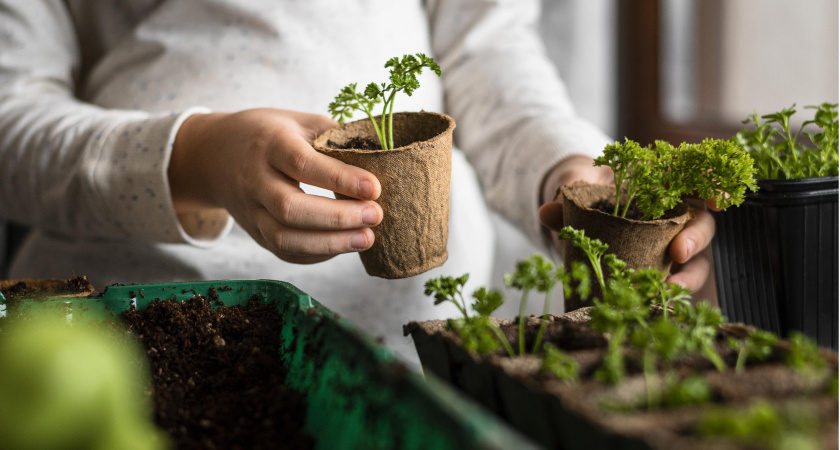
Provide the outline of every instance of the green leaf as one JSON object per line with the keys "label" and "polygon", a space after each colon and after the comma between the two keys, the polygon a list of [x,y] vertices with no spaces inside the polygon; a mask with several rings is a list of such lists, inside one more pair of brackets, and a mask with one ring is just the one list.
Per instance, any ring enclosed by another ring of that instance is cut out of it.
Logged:
{"label": "green leaf", "polygon": [[568,384],[572,384],[577,382],[579,377],[579,365],[570,355],[564,352],[551,343],[545,343],[543,346],[542,363],[540,371],[555,377]]}
{"label": "green leaf", "polygon": [[502,293],[496,289],[487,290],[484,286],[480,288],[471,295],[477,300],[472,304],[472,308],[482,317],[488,317],[503,304],[503,300]]}

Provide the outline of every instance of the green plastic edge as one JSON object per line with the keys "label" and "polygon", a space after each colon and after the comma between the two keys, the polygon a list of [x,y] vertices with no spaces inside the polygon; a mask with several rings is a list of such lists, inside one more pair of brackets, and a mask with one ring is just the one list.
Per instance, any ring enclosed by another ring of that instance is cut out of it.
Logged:
{"label": "green plastic edge", "polygon": [[[108,286],[101,297],[17,299],[14,306],[21,314],[64,314],[75,323],[90,320],[115,320],[116,315],[133,307],[141,310],[157,299],[187,300],[197,295],[207,296],[214,287],[220,301],[227,306],[243,305],[255,294],[263,302],[274,302],[284,319],[281,331],[281,361],[290,371],[287,381],[289,385],[306,393],[309,403],[305,428],[315,437],[317,449],[352,448],[377,449],[535,449],[539,447],[488,412],[433,376],[422,376],[408,369],[389,350],[290,283],[273,280],[221,280],[215,281]],[[0,292],[0,303],[8,308],[13,307]]]}

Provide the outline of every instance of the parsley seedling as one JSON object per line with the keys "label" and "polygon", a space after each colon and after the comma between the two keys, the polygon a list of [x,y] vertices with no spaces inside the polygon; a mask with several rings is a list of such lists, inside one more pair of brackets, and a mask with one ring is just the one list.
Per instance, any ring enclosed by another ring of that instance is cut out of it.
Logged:
{"label": "parsley seedling", "polygon": [[545,374],[549,374],[559,379],[568,384],[572,384],[578,381],[579,373],[579,364],[569,355],[550,343],[546,343],[543,347],[544,352],[543,359],[540,371]]}
{"label": "parsley seedling", "polygon": [[[679,204],[684,196],[695,194],[702,198],[713,199],[718,207],[723,209],[740,204],[747,189],[757,190],[754,178],[753,160],[745,150],[731,141],[707,139],[698,144],[683,144],[676,148],[665,141],[656,141],[654,148],[640,146],[637,142],[627,139],[623,144],[618,142],[606,146],[603,155],[595,159],[595,166],[608,166],[613,170],[616,189],[614,216],[626,217],[630,206],[634,201],[642,215],[641,220],[657,219]],[[622,192],[626,193],[624,208],[620,209]]]}
{"label": "parsley seedling", "polygon": [[524,332],[526,319],[525,315],[529,294],[532,289],[545,294],[544,311],[550,307],[552,290],[557,280],[554,275],[554,264],[539,254],[536,254],[517,262],[515,272],[505,275],[505,282],[508,287],[512,287],[522,292],[519,310],[519,354],[525,354],[525,345]]}
{"label": "parsley seedling", "polygon": [[482,287],[473,293],[474,302],[470,306],[479,316],[470,316],[463,294],[463,287],[469,279],[469,274],[465,274],[460,277],[441,276],[428,280],[425,284],[425,294],[434,297],[436,306],[448,301],[457,307],[463,317],[456,320],[448,320],[447,325],[457,332],[462,340],[462,344],[465,349],[485,354],[497,351],[500,342],[510,356],[514,356],[513,349],[502,331],[490,319],[491,314],[504,303],[501,293],[497,290],[488,290]]}
{"label": "parsley seedling", "polygon": [[736,373],[742,373],[745,369],[748,360],[754,360],[763,361],[772,354],[773,349],[778,341],[777,336],[770,332],[756,329],[752,329],[748,333],[747,337],[741,341],[730,337],[729,342],[730,347],[738,352],[738,356],[735,368]]}
{"label": "parsley seedling", "polygon": [[[428,68],[438,76],[442,75],[440,66],[431,58],[421,52],[414,55],[405,55],[400,58],[394,57],[387,61],[384,67],[390,70],[389,82],[380,84],[372,83],[368,84],[362,93],[357,92],[357,83],[352,83],[342,89],[328,108],[332,118],[342,123],[353,116],[353,111],[363,111],[371,121],[378,137],[383,150],[394,149],[393,124],[394,101],[398,92],[402,92],[409,96],[420,86],[418,78],[424,68]],[[382,101],[383,106],[379,125],[375,120],[373,108]]]}
{"label": "parsley seedling", "polygon": [[[825,103],[818,106],[806,106],[807,109],[815,109],[814,118],[803,122],[797,131],[791,130],[791,117],[796,113],[795,104],[778,112],[760,116],[755,112],[741,122],[745,124],[751,124],[752,128],[745,128],[737,133],[734,140],[754,157],[758,179],[789,179],[838,175],[838,121],[837,104]],[[821,130],[817,134],[804,131],[808,125],[814,125]],[[803,133],[811,140],[811,145],[802,144],[800,137]]]}

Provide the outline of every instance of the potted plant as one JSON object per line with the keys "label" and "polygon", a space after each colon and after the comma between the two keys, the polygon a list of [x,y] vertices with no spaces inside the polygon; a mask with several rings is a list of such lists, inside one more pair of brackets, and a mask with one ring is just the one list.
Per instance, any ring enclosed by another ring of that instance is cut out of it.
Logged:
{"label": "potted plant", "polygon": [[592,306],[558,316],[548,315],[507,321],[489,316],[501,302],[500,293],[480,288],[472,294],[471,315],[462,289],[467,276],[430,279],[425,288],[438,304],[447,301],[457,304],[463,317],[446,321],[411,322],[403,328],[414,340],[425,371],[451,382],[546,448],[668,448],[794,448],[832,448],[837,446],[837,355],[798,333],[784,341],[772,333],[739,324],[728,324],[719,309],[705,302],[690,304],[688,289],[662,281],[665,274],[655,269],[630,269],[598,240],[587,237],[583,231],[565,227],[562,234],[591,259],[591,269],[578,263],[572,272],[550,266],[543,258],[533,257],[519,263],[515,271],[506,278],[508,285],[523,289],[523,302],[530,292],[550,292],[557,282],[587,298],[592,285],[601,285],[603,298],[594,300]]}
{"label": "potted plant", "polygon": [[[390,59],[384,66],[390,70],[389,82],[379,84],[371,83],[359,94],[354,83],[344,87],[329,106],[330,114],[342,124],[315,138],[313,146],[316,150],[345,162],[368,170],[378,178],[382,186],[382,193],[377,201],[383,209],[383,221],[373,229],[375,241],[371,248],[359,254],[368,274],[385,278],[402,278],[416,275],[443,264],[448,256],[447,251],[452,140],[455,121],[445,114],[426,112],[394,113],[394,100],[399,92],[410,96],[419,86],[418,76],[425,67],[440,76],[440,68],[436,62],[422,53]],[[344,123],[356,111],[363,111],[368,119]],[[381,115],[374,115],[374,106],[382,102]]]}
{"label": "potted plant", "polygon": [[[743,205],[736,210],[714,213],[716,235],[712,242],[718,295],[721,306],[730,318],[784,335],[793,330],[802,331],[823,345],[838,349],[838,127],[837,104],[825,104],[806,107],[814,110],[813,119],[805,121],[794,133],[791,123],[795,105],[760,117],[755,113],[743,121],[751,125],[738,133],[735,139],[756,161],[758,192],[747,194]],[[816,132],[806,132],[807,127],[814,127]]]}
{"label": "potted plant", "polygon": [[[692,208],[682,200],[684,196],[693,194],[706,199],[713,199],[718,207],[724,209],[741,203],[747,189],[755,190],[752,160],[746,152],[731,141],[707,139],[700,143],[675,146],[663,141],[657,141],[653,147],[643,147],[628,138],[624,143],[616,143],[606,146],[602,155],[594,160],[596,166],[610,166],[614,175],[614,186],[594,185],[582,182],[560,187],[556,196],[562,200],[564,225],[585,230],[588,236],[606,243],[617,257],[627,263],[630,268],[641,269],[652,267],[667,273],[671,264],[668,247],[673,239],[693,216]],[[562,254],[568,267],[573,261],[586,261],[581,250],[567,243]],[[565,299],[567,312],[587,305],[578,296]]]}

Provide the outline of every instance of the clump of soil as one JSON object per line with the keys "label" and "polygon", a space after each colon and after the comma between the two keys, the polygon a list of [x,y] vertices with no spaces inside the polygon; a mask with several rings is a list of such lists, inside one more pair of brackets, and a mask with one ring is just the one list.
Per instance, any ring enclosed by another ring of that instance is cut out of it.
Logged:
{"label": "clump of soil", "polygon": [[328,145],[334,148],[341,149],[350,149],[373,150],[381,150],[382,148],[379,142],[369,138],[364,137],[354,136],[343,144],[340,144],[332,140],[328,140]]}
{"label": "clump of soil", "polygon": [[197,296],[188,301],[157,300],[141,311],[125,311],[121,316],[132,334],[145,346],[152,373],[152,392],[157,424],[169,434],[176,448],[258,449],[265,448],[309,449],[314,447],[314,439],[301,431],[306,415],[305,396],[284,385],[287,372],[278,359],[281,319],[273,304],[260,304],[256,295],[243,307],[221,307],[213,310],[208,299]]}

